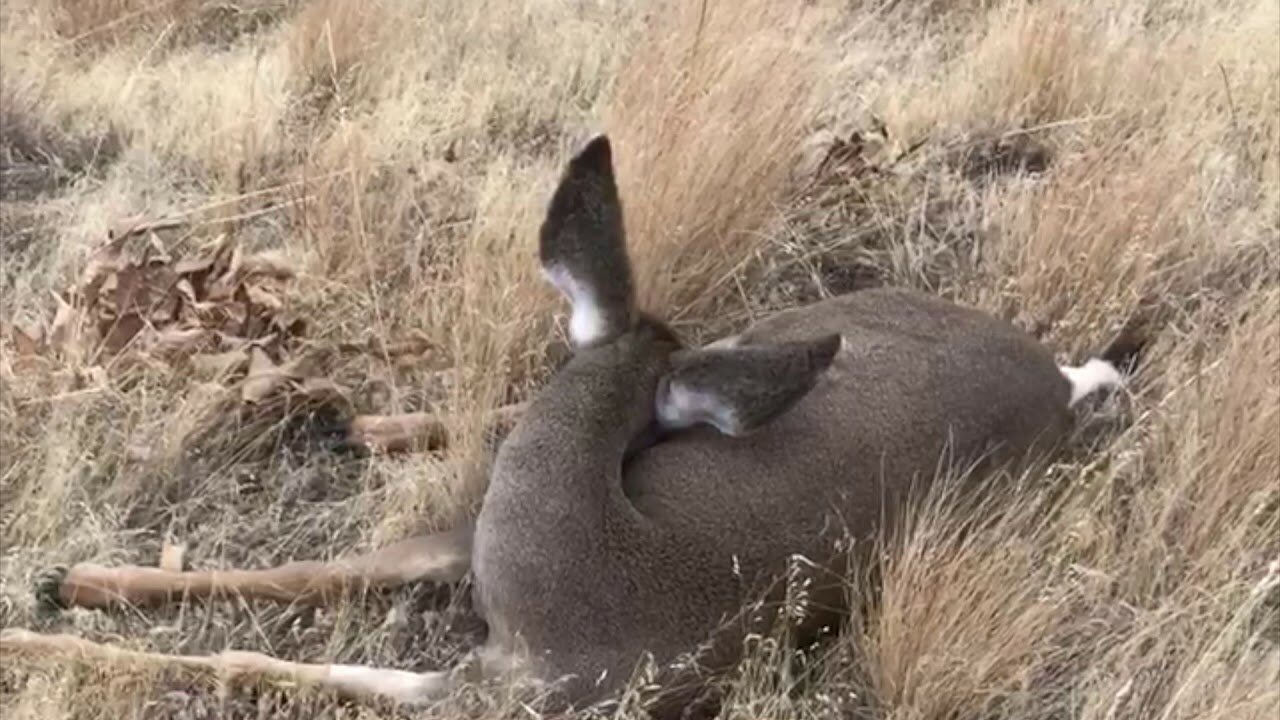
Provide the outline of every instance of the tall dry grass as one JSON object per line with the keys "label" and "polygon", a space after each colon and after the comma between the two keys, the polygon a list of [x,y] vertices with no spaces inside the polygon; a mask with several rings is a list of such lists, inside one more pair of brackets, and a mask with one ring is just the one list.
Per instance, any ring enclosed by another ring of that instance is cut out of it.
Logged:
{"label": "tall dry grass", "polygon": [[642,302],[656,312],[677,318],[686,310],[696,312],[698,299],[709,299],[708,287],[726,286],[743,261],[762,245],[762,231],[782,210],[800,147],[814,129],[829,72],[821,64],[820,49],[809,42],[814,32],[821,32],[823,19],[817,9],[769,3],[731,5],[707,2],[660,5],[661,11],[624,66],[608,105],[604,121],[623,150],[618,162],[632,252],[639,269]]}
{"label": "tall dry grass", "polygon": [[1280,444],[1272,430],[1280,418],[1274,399],[1280,387],[1274,370],[1280,350],[1272,325],[1280,295],[1262,288],[1220,338],[1219,362],[1204,367],[1194,343],[1169,348],[1162,359],[1170,385],[1153,396],[1149,409],[1083,469],[1059,469],[1048,481],[1077,483],[1069,492],[1032,483],[1023,488],[1024,498],[1010,508],[993,502],[977,515],[957,518],[944,503],[934,502],[893,548],[877,613],[867,625],[862,647],[876,693],[896,717],[934,717],[961,709],[960,716],[1056,717],[1260,717],[1275,710],[1274,676],[1280,667],[1274,644],[1276,591],[1280,576],[1273,542],[1280,525],[1276,510],[1275,468],[1280,461]]}
{"label": "tall dry grass", "polygon": [[[757,313],[848,288],[850,277],[927,288],[1026,324],[1064,355],[1080,358],[1145,302],[1160,308],[1153,346],[1129,395],[1085,410],[1079,446],[1046,476],[1022,478],[977,513],[960,514],[940,493],[887,548],[873,582],[850,576],[860,607],[845,634],[799,663],[785,646],[763,641],[731,685],[725,717],[1265,718],[1279,702],[1280,512],[1280,121],[1279,10],[1259,0],[921,3],[434,2],[89,3],[37,0],[0,9],[0,251],[0,319],[48,318],[50,292],[75,278],[109,226],[133,214],[186,219],[184,248],[230,233],[247,247],[281,250],[300,271],[285,306],[310,321],[306,349],[364,412],[446,409],[460,416],[455,441],[443,454],[351,459],[296,444],[289,416],[244,424],[218,415],[234,392],[155,365],[96,379],[92,358],[66,358],[39,375],[21,370],[9,343],[0,344],[0,625],[59,629],[161,651],[208,652],[231,646],[293,657],[426,669],[446,665],[475,635],[460,597],[414,587],[311,614],[257,603],[46,616],[29,591],[45,567],[79,561],[153,563],[165,539],[186,541],[197,566],[261,565],[347,553],[452,522],[479,502],[490,452],[481,413],[534,391],[562,354],[563,305],[537,275],[532,237],[564,157],[594,129],[612,134],[642,299],[694,338],[731,331]],[[6,717],[380,717],[381,712],[294,690],[217,694],[179,679],[125,668],[70,669],[6,662],[0,674]],[[883,169],[814,190],[798,172],[815,131],[843,134],[880,124],[888,137],[864,157]],[[342,343],[424,337],[431,349],[408,363],[335,350]],[[518,705],[501,695],[465,697],[425,716],[521,716]],[[1012,169],[1030,147],[1047,159],[1038,173]]]}

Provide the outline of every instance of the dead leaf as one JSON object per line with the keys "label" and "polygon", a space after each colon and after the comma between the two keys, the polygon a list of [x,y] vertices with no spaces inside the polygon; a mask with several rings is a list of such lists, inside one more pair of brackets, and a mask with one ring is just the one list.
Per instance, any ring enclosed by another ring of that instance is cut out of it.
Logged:
{"label": "dead leaf", "polygon": [[[76,284],[55,297],[56,306],[53,319],[33,330],[9,324],[0,325],[0,336],[10,336],[19,359],[42,360],[50,350],[65,353],[75,348],[97,352],[113,377],[141,364],[150,371],[181,361],[199,376],[225,381],[233,374],[249,370],[240,392],[246,402],[257,402],[277,390],[283,383],[301,380],[301,363],[281,354],[281,339],[306,331],[302,319],[284,315],[286,282],[296,276],[295,268],[281,250],[245,254],[236,236],[224,233],[198,251],[187,254],[172,251],[160,231],[184,225],[182,221],[148,222],[130,217],[108,231],[108,241],[94,249]],[[62,360],[50,354],[48,360],[55,368]]]}
{"label": "dead leaf", "polygon": [[173,266],[173,270],[178,274],[182,276],[193,275],[203,273],[211,269],[214,264],[214,257],[210,255],[205,256],[185,257],[178,260]]}
{"label": "dead leaf", "polygon": [[239,277],[242,261],[242,254],[238,243],[234,237],[226,236],[217,249],[214,258],[214,264],[210,271],[205,291],[206,298],[210,300],[224,300],[231,297],[238,287]]}
{"label": "dead leaf", "polygon": [[270,348],[277,344],[280,338],[274,333],[258,338],[250,339],[223,332],[217,332],[218,345],[225,351],[244,351],[251,347]]}
{"label": "dead leaf", "polygon": [[241,388],[241,397],[246,403],[256,404],[270,396],[272,392],[291,379],[299,379],[296,362],[289,362],[278,366],[263,349],[255,346],[249,349],[249,369]]}
{"label": "dead leaf", "polygon": [[221,274],[225,271],[227,261],[233,248],[237,247],[238,241],[235,237],[226,233],[222,233],[217,237],[212,254],[216,271]]}
{"label": "dead leaf", "polygon": [[245,288],[248,301],[273,313],[282,309],[283,305],[279,299],[273,294],[266,290],[253,285],[246,285]]}
{"label": "dead leaf", "polygon": [[198,316],[202,325],[235,336],[244,335],[248,317],[248,312],[246,306],[242,304],[222,303],[224,304],[209,304],[207,308],[202,308]]}
{"label": "dead leaf", "polygon": [[175,284],[175,289],[180,297],[187,303],[193,305],[197,303],[197,299],[194,287],[188,278],[182,277]]}
{"label": "dead leaf", "polygon": [[227,281],[226,277],[217,278],[206,284],[204,296],[208,302],[225,303],[232,300],[239,289],[240,285],[236,283]]}
{"label": "dead leaf", "polygon": [[271,277],[275,279],[285,281],[293,279],[297,274],[293,266],[281,250],[272,250],[257,253],[244,259],[243,264],[243,274],[247,277],[262,275]]}
{"label": "dead leaf", "polygon": [[122,253],[124,243],[128,236],[123,235],[110,241],[96,251],[90,258],[81,276],[79,283],[80,294],[85,300],[87,305],[91,306],[96,303],[99,290],[103,283],[111,276],[122,268],[124,264]]}
{"label": "dead leaf", "polygon": [[214,332],[204,327],[196,327],[187,329],[169,328],[158,331],[154,338],[154,347],[157,353],[162,355],[185,354],[194,354],[210,343]]}
{"label": "dead leaf", "polygon": [[37,326],[24,327],[21,323],[6,324],[11,339],[14,344],[17,355],[26,357],[38,354],[44,337],[42,329]]}
{"label": "dead leaf", "polygon": [[99,321],[98,330],[102,340],[102,348],[108,353],[113,355],[118,353],[128,345],[138,333],[142,331],[147,325],[144,319],[136,312],[130,312],[117,317],[105,317]]}
{"label": "dead leaf", "polygon": [[277,315],[274,320],[274,327],[283,334],[288,337],[303,337],[307,335],[309,325],[307,320],[302,317],[295,317],[288,315]]}
{"label": "dead leaf", "polygon": [[140,310],[155,323],[166,323],[178,320],[182,299],[175,290],[180,277],[167,266],[154,266],[149,268],[145,278],[145,292],[139,292],[135,299]]}
{"label": "dead leaf", "polygon": [[53,320],[47,333],[49,340],[50,347],[59,350],[65,350],[70,341],[78,314],[75,308],[54,291],[52,294],[57,304],[57,309]]}
{"label": "dead leaf", "polygon": [[185,321],[203,324],[212,324],[210,318],[223,317],[224,313],[220,312],[222,307],[220,304],[207,301],[188,303],[184,308],[190,312],[183,312],[181,319]]}
{"label": "dead leaf", "polygon": [[223,273],[223,277],[227,278],[229,282],[234,282],[239,279],[242,270],[243,258],[243,252],[238,242],[232,245],[230,249],[230,253],[226,268]]}
{"label": "dead leaf", "polygon": [[[117,313],[124,313],[132,311],[139,298],[138,297],[140,291],[145,289],[144,267],[136,265],[130,265],[115,272],[115,287],[113,295],[114,306]],[[145,293],[143,299],[145,303]]]}
{"label": "dead leaf", "polygon": [[200,379],[213,382],[221,381],[237,373],[247,366],[249,362],[249,354],[242,349],[217,353],[202,353],[191,356],[190,361],[193,373]]}
{"label": "dead leaf", "polygon": [[152,231],[148,237],[148,243],[144,251],[143,259],[141,264],[144,266],[167,266],[172,263],[172,258],[158,236]]}
{"label": "dead leaf", "polygon": [[181,320],[181,300],[175,294],[167,294],[159,302],[151,306],[148,319],[153,324],[159,326],[167,325]]}

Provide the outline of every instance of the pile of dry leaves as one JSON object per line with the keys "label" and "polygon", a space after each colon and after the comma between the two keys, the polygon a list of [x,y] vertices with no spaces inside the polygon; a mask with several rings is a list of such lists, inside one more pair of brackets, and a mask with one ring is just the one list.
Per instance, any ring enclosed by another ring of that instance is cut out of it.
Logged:
{"label": "pile of dry leaves", "polygon": [[38,325],[8,324],[4,329],[15,355],[11,368],[17,373],[37,372],[71,364],[96,377],[115,377],[133,367],[161,364],[188,372],[200,381],[238,386],[242,401],[258,403],[280,390],[313,392],[326,382],[305,376],[301,360],[290,353],[306,330],[306,321],[289,313],[284,302],[286,286],[296,275],[284,256],[276,252],[244,253],[235,238],[224,235],[184,256],[169,249],[186,244],[186,236],[167,243],[163,236],[183,227],[176,222],[127,226],[109,233],[108,241],[93,254],[75,284],[54,296],[55,307],[52,318]]}
{"label": "pile of dry leaves", "polygon": [[[234,236],[222,235],[182,253],[196,244],[180,222],[129,224],[109,233],[107,242],[93,253],[76,282],[56,294],[48,321],[27,325],[0,320],[1,345],[9,354],[8,362],[0,363],[0,373],[36,379],[61,378],[53,392],[104,386],[138,368],[171,371],[198,384],[216,384],[218,402],[203,431],[228,435],[227,420],[250,430],[306,410],[344,416],[346,442],[357,446],[390,450],[438,446],[446,435],[447,418],[426,413],[353,416],[349,392],[323,375],[323,350],[303,341],[308,323],[289,310],[288,287],[297,273],[279,252],[245,253]],[[429,345],[422,338],[391,343],[376,338],[364,343],[342,343],[333,348],[342,353],[369,353],[380,358],[420,362]]]}

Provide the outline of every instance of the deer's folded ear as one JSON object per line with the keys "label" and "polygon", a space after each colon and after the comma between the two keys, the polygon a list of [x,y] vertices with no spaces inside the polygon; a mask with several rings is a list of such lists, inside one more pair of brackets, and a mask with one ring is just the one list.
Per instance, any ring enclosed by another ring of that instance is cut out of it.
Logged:
{"label": "deer's folded ear", "polygon": [[633,279],[627,252],[622,209],[615,180],[609,139],[604,135],[596,135],[569,162],[553,195],[540,230],[539,255],[545,275],[567,298],[572,306],[570,336],[575,346],[582,347],[608,341],[629,330],[635,322]]}
{"label": "deer's folded ear", "polygon": [[829,368],[843,341],[840,335],[832,334],[811,341],[689,350],[678,353],[673,359],[673,367],[660,384],[655,401],[658,423],[667,431],[706,422],[731,437],[747,435],[788,411],[813,389],[821,375]]}

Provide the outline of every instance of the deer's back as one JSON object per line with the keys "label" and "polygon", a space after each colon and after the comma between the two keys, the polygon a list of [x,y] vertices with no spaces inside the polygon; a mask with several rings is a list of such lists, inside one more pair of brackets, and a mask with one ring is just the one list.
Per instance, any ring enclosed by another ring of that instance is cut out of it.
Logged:
{"label": "deer's back", "polygon": [[765,542],[802,546],[826,509],[840,511],[853,530],[872,530],[880,515],[882,494],[902,492],[913,479],[929,481],[949,457],[972,458],[993,449],[1003,458],[1060,437],[1069,426],[1069,386],[1047,348],[1005,321],[919,293],[897,289],[865,290],[776,314],[744,331],[741,342],[799,340],[830,332],[842,333],[847,344],[817,387],[794,408],[753,435],[734,439],[706,427],[686,431],[640,454],[625,471],[626,490],[639,510],[653,520],[686,530],[697,529],[737,543]]}
{"label": "deer's back", "polygon": [[[950,458],[973,458],[994,449],[997,458],[1016,457],[1038,443],[1052,444],[1067,430],[1069,386],[1046,348],[1011,325],[981,313],[914,292],[888,289],[857,292],[773,316],[742,333],[743,342],[802,339],[829,332],[842,332],[847,344],[819,385],[794,408],[754,435],[735,439],[707,428],[687,431],[641,453],[624,471],[624,487],[635,506],[687,561],[677,568],[661,568],[669,623],[715,622],[713,615],[736,606],[757,578],[782,572],[789,555],[800,554],[820,562],[831,557],[832,543],[844,529],[864,538],[892,518],[910,484],[931,481]],[[680,583],[697,590],[683,602]]]}

